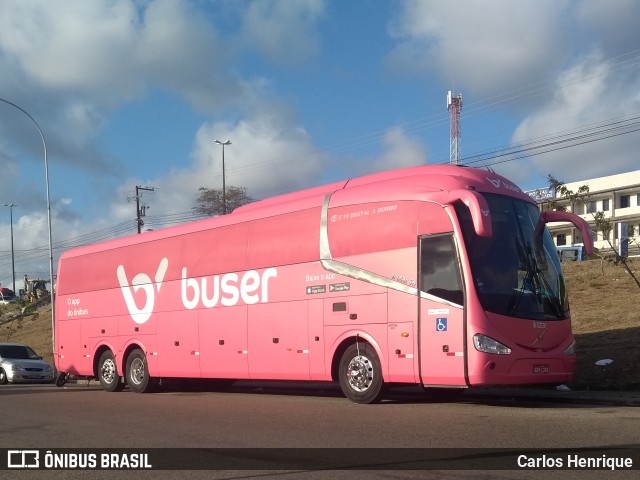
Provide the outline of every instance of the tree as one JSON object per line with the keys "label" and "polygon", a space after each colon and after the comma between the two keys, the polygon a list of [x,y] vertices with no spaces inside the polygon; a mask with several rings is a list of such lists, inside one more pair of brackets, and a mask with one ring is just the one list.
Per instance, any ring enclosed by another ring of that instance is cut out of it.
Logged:
{"label": "tree", "polygon": [[196,200],[196,204],[192,209],[197,213],[202,215],[213,216],[222,215],[225,210],[228,213],[241,206],[254,201],[254,199],[248,196],[246,187],[226,186],[226,210],[224,207],[222,189],[211,189],[204,187],[199,188]]}
{"label": "tree", "polygon": [[[584,201],[588,197],[589,191],[588,185],[583,185],[579,187],[577,192],[574,192],[566,187],[565,183],[556,179],[549,173],[548,178],[549,186],[556,191],[556,195],[570,201],[572,211],[575,212],[575,204],[579,201]],[[566,211],[566,207],[560,204],[555,200],[551,200],[550,205],[551,209],[561,211]]]}

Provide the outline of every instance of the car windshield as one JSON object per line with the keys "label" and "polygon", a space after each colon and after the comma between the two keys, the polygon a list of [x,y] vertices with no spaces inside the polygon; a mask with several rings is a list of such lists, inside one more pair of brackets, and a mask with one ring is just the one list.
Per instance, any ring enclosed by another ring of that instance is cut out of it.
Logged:
{"label": "car windshield", "polygon": [[475,286],[481,303],[486,311],[514,317],[544,320],[557,320],[569,318],[568,301],[560,264],[554,243],[540,216],[540,211],[534,204],[511,197],[495,195],[485,195],[490,210],[493,234],[491,238],[483,238],[476,235],[469,211],[461,205],[456,206],[471,266]]}
{"label": "car windshield", "polygon": [[0,358],[9,359],[39,359],[40,357],[30,348],[26,346],[16,345],[0,345]]}

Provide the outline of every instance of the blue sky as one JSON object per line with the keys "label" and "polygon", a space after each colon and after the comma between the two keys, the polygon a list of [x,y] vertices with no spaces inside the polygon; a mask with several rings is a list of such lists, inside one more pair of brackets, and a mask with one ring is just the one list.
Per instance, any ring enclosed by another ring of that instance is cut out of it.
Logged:
{"label": "blue sky", "polygon": [[[221,149],[213,140],[232,140],[225,150],[227,184],[246,186],[253,197],[261,198],[370,172],[419,164],[449,161],[449,119],[445,100],[448,89],[462,94],[462,162],[490,166],[525,188],[545,187],[548,173],[567,182],[638,169],[639,134],[635,131],[640,110],[640,4],[634,0],[466,0],[348,0],[3,0],[0,4],[0,97],[26,109],[44,130],[48,153],[55,257],[67,247],[135,231],[133,197],[136,185],[158,187],[142,197],[149,206],[147,228],[159,228],[179,219],[188,220],[198,187],[221,187]],[[0,204],[13,203],[16,276],[48,276],[47,228],[42,144],[33,123],[18,110],[0,101]],[[9,208],[0,211],[0,284],[11,284]]]}

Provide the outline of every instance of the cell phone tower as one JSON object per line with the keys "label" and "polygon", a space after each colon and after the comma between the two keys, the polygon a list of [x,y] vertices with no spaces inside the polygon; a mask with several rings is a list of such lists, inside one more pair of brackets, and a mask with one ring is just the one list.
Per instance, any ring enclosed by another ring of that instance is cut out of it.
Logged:
{"label": "cell phone tower", "polygon": [[454,97],[452,91],[448,91],[447,98],[447,108],[450,114],[450,163],[458,166],[461,153],[461,135],[459,115],[460,115],[462,108],[462,93]]}

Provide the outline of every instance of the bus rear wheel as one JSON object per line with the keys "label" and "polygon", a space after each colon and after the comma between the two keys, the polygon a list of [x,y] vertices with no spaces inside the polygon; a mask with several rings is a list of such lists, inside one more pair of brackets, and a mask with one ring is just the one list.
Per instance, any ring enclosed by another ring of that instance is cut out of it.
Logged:
{"label": "bus rear wheel", "polygon": [[146,356],[143,351],[139,349],[136,349],[131,352],[127,358],[126,367],[126,379],[130,389],[134,392],[139,393],[143,393],[150,392],[152,388],[152,382],[148,372]]}
{"label": "bus rear wheel", "polygon": [[342,357],[339,366],[339,382],[342,390],[346,397],[355,403],[367,404],[374,403],[378,403],[382,398],[385,392],[385,386],[383,381],[381,365],[377,354],[371,345],[365,342],[354,343],[354,344],[347,348]]}
{"label": "bus rear wheel", "polygon": [[55,380],[55,384],[57,387],[61,387],[65,385],[67,381],[69,376],[68,374],[63,372],[59,372]]}
{"label": "bus rear wheel", "polygon": [[[118,373],[115,358],[113,354],[109,349],[100,356],[98,367],[98,378],[103,389],[109,392],[120,391],[125,387]],[[65,384],[61,381],[61,385]]]}

